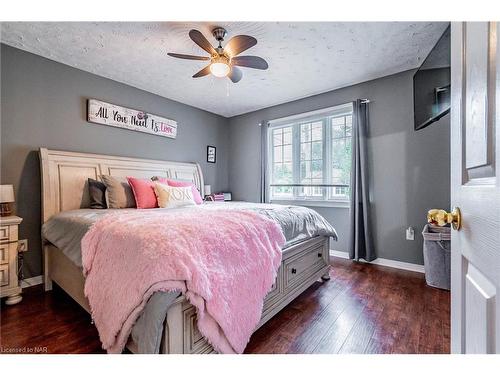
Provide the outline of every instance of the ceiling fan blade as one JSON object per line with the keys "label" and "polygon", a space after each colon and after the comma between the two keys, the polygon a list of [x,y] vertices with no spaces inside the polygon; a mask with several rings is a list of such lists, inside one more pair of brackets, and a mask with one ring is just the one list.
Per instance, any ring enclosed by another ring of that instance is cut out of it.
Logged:
{"label": "ceiling fan blade", "polygon": [[234,65],[238,66],[251,68],[265,70],[268,68],[268,64],[265,60],[260,57],[256,56],[237,56],[231,59],[231,64]]}
{"label": "ceiling fan blade", "polygon": [[197,56],[191,55],[182,54],[172,53],[168,53],[166,54],[172,57],[184,59],[193,60],[201,60],[203,61],[210,60],[210,57]]}
{"label": "ceiling fan blade", "polygon": [[238,67],[234,66],[230,68],[232,69],[228,75],[228,78],[234,83],[236,83],[240,81],[242,77],[243,73],[242,72]]}
{"label": "ceiling fan blade", "polygon": [[192,76],[193,78],[197,78],[205,76],[211,73],[210,69],[210,65],[207,66]]}
{"label": "ceiling fan blade", "polygon": [[212,55],[216,54],[216,52],[212,45],[210,43],[204,36],[201,32],[195,29],[191,29],[189,33],[190,38],[200,47],[207,52]]}
{"label": "ceiling fan blade", "polygon": [[257,44],[257,40],[253,37],[245,35],[237,35],[229,40],[224,49],[230,56],[235,56],[244,51],[252,47]]}

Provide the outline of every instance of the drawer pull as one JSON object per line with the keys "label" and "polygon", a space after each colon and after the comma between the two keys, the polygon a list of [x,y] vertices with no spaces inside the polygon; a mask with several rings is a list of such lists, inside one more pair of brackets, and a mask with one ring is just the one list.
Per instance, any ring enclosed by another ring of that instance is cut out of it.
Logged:
{"label": "drawer pull", "polygon": [[320,258],[324,255],[321,253],[319,253],[317,254],[318,258]]}
{"label": "drawer pull", "polygon": [[292,274],[296,274],[297,270],[294,268],[292,268],[291,271]]}

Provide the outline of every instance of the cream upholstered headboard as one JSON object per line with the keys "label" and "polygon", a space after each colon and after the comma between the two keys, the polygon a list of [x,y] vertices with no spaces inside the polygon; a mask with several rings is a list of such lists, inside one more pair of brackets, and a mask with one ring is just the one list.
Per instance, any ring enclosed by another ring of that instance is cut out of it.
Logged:
{"label": "cream upholstered headboard", "polygon": [[89,207],[88,178],[99,179],[99,175],[109,175],[117,177],[131,176],[141,178],[150,178],[154,176],[161,176],[175,179],[192,181],[197,187],[203,196],[204,181],[200,166],[196,163],[185,163],[124,157],[51,150],[44,148],[40,148],[40,153],[42,188],[42,223],[46,222],[49,218],[58,212]]}

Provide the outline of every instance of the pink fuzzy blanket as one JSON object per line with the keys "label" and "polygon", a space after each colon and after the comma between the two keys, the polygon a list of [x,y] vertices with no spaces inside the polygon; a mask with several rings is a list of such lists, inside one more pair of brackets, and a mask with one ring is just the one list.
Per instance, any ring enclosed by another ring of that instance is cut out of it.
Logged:
{"label": "pink fuzzy blanket", "polygon": [[82,240],[82,256],[85,279],[85,294],[89,301],[94,321],[104,348],[110,353],[119,353],[123,350],[133,325],[150,297],[156,291],[181,291],[197,310],[198,329],[217,351],[223,353],[242,353],[261,316],[264,298],[271,288],[281,261],[281,248],[286,241],[279,226],[273,221],[253,212],[236,210],[226,211],[204,211],[193,209],[171,211],[141,210],[130,213],[108,215],[94,224]]}

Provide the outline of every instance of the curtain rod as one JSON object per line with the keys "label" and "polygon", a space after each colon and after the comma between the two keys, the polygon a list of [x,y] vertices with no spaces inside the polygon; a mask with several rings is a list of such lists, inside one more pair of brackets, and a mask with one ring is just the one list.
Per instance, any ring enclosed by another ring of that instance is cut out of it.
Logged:
{"label": "curtain rod", "polygon": [[[324,111],[327,111],[336,107],[342,107],[350,104],[348,103],[347,103],[335,106],[317,110],[304,113],[300,114],[297,114],[280,118],[275,119],[268,121],[267,122],[268,125],[273,122],[280,122],[289,119],[291,119],[302,116],[302,115],[313,114],[316,112],[320,113]],[[370,99],[364,98],[360,99],[359,99],[363,105],[371,102]],[[264,123],[260,122],[259,121],[258,125],[260,128],[263,124]]]}
{"label": "curtain rod", "polygon": [[307,117],[318,115],[325,113],[328,113],[332,111],[339,112],[350,107],[352,109],[352,102],[347,102],[349,103],[345,103],[315,110],[301,113],[298,113],[291,115],[279,118],[277,118],[267,121],[268,126],[273,123],[280,123],[286,121],[291,121]]}

